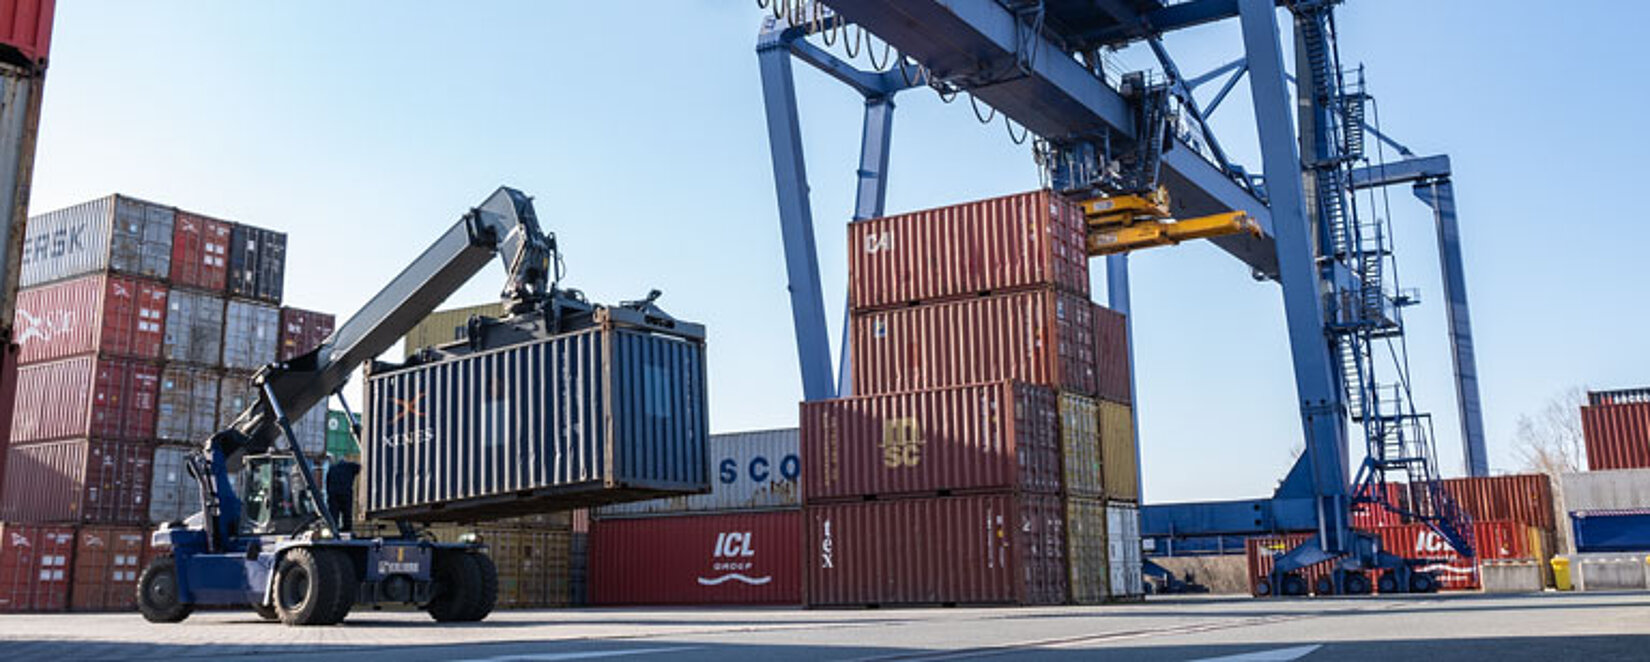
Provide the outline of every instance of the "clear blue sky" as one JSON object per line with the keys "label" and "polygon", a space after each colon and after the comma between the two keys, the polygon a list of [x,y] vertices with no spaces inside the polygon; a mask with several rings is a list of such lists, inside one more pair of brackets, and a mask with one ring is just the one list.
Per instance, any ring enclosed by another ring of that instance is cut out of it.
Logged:
{"label": "clear blue sky", "polygon": [[[537,196],[540,218],[560,236],[573,284],[608,302],[662,288],[667,309],[710,326],[712,426],[718,431],[793,425],[800,394],[755,56],[759,11],[745,0],[602,3],[496,2],[323,2],[244,3],[84,0],[59,4],[33,197],[36,212],[119,191],[289,232],[288,298],[291,305],[352,312],[465,209],[505,182]],[[1642,258],[1650,233],[1637,208],[1646,140],[1630,118],[1644,105],[1643,8],[1578,11],[1561,3],[1351,0],[1340,13],[1345,61],[1366,63],[1385,129],[1421,153],[1448,152],[1456,174],[1493,467],[1515,469],[1511,438],[1516,418],[1568,386],[1618,387],[1650,383],[1650,316]],[[1287,467],[1300,435],[1278,291],[1211,246],[1193,245],[1141,254],[1133,262],[1145,490],[1152,501],[1265,495]],[[1025,148],[1011,144],[1000,124],[981,128],[967,107],[915,92],[899,99],[888,210],[909,210],[1034,188],[1038,177]],[[858,145],[860,101],[848,90],[799,65],[802,111],[829,315],[839,316],[845,259],[842,246]],[[1425,304],[1410,316],[1416,384],[1422,407],[1435,412],[1447,473],[1461,469],[1430,215],[1401,189],[1392,201],[1405,284],[1422,288]],[[1235,24],[1172,35],[1168,43],[1186,72],[1200,72],[1239,54]],[[1257,166],[1244,86],[1215,119],[1233,158]],[[489,270],[450,303],[488,302],[500,284]]]}

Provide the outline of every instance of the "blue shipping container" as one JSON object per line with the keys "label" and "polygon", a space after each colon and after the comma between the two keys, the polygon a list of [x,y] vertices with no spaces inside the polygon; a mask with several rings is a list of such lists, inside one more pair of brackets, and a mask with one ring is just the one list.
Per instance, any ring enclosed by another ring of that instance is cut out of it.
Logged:
{"label": "blue shipping container", "polygon": [[633,517],[693,513],[779,510],[800,508],[801,504],[798,482],[801,471],[798,428],[712,434],[708,442],[712,484],[710,493],[664,498],[609,506],[593,511],[592,515],[601,518]]}
{"label": "blue shipping container", "polygon": [[371,375],[367,381],[363,461],[368,517],[422,521],[472,521],[709,491],[710,485],[706,383],[703,340],[618,324],[609,317],[594,328],[462,357]]}
{"label": "blue shipping container", "polygon": [[1580,553],[1650,551],[1650,509],[1635,509],[1631,510],[1597,510],[1571,512],[1571,520],[1576,550]]}

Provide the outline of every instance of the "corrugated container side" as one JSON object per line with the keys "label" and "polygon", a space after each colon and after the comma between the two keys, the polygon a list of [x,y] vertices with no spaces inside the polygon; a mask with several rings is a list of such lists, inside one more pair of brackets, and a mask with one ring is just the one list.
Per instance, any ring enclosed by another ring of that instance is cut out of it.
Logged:
{"label": "corrugated container side", "polygon": [[286,236],[278,232],[236,223],[231,230],[231,247],[229,253],[228,291],[233,295],[270,303],[279,303],[283,295]]}
{"label": "corrugated container side", "polygon": [[96,275],[25,290],[19,293],[14,324],[16,341],[21,347],[20,359],[27,364],[87,353],[98,353],[111,356],[153,359],[159,356],[164,333],[164,321],[168,291],[163,284],[128,277]]}
{"label": "corrugated container side", "polygon": [[855,315],[851,321],[854,394],[873,395],[1015,379],[1091,396],[1095,391],[1091,304],[1080,296],[1048,289]]}
{"label": "corrugated container side", "polygon": [[287,236],[283,233],[270,230],[263,230],[262,237],[263,246],[259,256],[257,292],[258,299],[278,305],[284,298],[284,276],[286,257]]}
{"label": "corrugated container side", "polygon": [[147,537],[143,526],[88,526],[81,527],[77,536],[69,604],[71,610],[82,611],[128,610],[136,607],[135,594]]}
{"label": "corrugated container side", "polygon": [[422,349],[467,339],[467,322],[473,316],[482,316],[500,318],[506,314],[506,307],[500,303],[490,303],[433,312],[406,334],[403,340],[404,359],[410,358]]}
{"label": "corrugated container side", "polygon": [[[1248,538],[1245,545],[1248,564],[1248,573],[1251,596],[1278,595],[1279,588],[1275,586],[1271,587],[1270,592],[1263,594],[1260,588],[1260,580],[1269,576],[1275,566],[1276,559],[1281,557],[1300,544],[1310,538],[1312,534],[1285,534],[1270,536],[1257,536]],[[1305,579],[1308,590],[1312,590],[1320,578],[1329,576],[1333,570],[1333,561],[1327,561],[1302,568],[1297,571]],[[1373,586],[1375,577],[1371,577],[1371,582]]]}
{"label": "corrugated container side", "polygon": [[1106,503],[1107,551],[1110,595],[1115,598],[1126,598],[1142,596],[1144,592],[1142,553],[1138,505],[1110,501]]}
{"label": "corrugated container side", "polygon": [[1582,406],[1581,412],[1588,467],[1592,471],[1650,467],[1650,402],[1631,402],[1622,404],[1602,404]]}
{"label": "corrugated container side", "polygon": [[324,407],[313,407],[301,417],[292,423],[293,435],[298,441],[298,446],[308,455],[313,456],[318,455],[326,451],[328,412]]}
{"label": "corrugated container side", "polygon": [[1507,520],[1529,524],[1548,532],[1555,530],[1554,503],[1551,480],[1544,474],[1520,474],[1488,477],[1446,479],[1442,481],[1444,489],[1474,520]]}
{"label": "corrugated container side", "polygon": [[600,520],[592,524],[589,593],[593,605],[696,604],[801,604],[801,512],[793,510],[767,513],[718,513]]}
{"label": "corrugated container side", "polygon": [[283,361],[314,350],[335,330],[335,317],[329,314],[287,307],[282,307],[280,311],[280,326],[277,359]]}
{"label": "corrugated container side", "polygon": [[0,519],[24,522],[89,522],[119,524],[140,524],[148,522],[148,495],[151,479],[152,446],[144,442],[79,439],[12,446],[8,450],[8,473],[0,501]]}
{"label": "corrugated container side", "polygon": [[511,529],[495,527],[481,527],[479,531],[499,572],[498,606],[502,608],[537,608],[566,606],[568,598],[570,532],[564,530],[534,529]]}
{"label": "corrugated container side", "polygon": [[62,209],[31,217],[26,226],[24,248],[20,262],[20,289],[109,269],[110,250],[115,196],[108,196]]}
{"label": "corrugated container side", "polygon": [[1059,496],[992,494],[948,497],[805,505],[803,523],[805,534],[804,601],[811,606],[998,604],[1058,605],[1067,599],[1063,504]]}
{"label": "corrugated container side", "polygon": [[55,0],[12,0],[0,5],[0,44],[16,48],[21,55],[31,61],[42,62],[48,58],[55,4]]}
{"label": "corrugated container side", "polygon": [[1064,491],[1066,495],[1092,498],[1103,496],[1098,404],[1092,399],[1068,393],[1061,393],[1059,403],[1060,425]]}
{"label": "corrugated container side", "polygon": [[369,515],[420,519],[486,519],[587,505],[595,505],[709,490],[704,345],[620,327],[592,329],[499,350],[369,377],[366,385],[364,469]]}
{"label": "corrugated container side", "polygon": [[218,430],[218,396],[221,378],[219,371],[182,364],[172,364],[167,366],[161,374],[158,400],[159,404],[155,435],[162,440],[184,442],[203,442]]}
{"label": "corrugated container side", "polygon": [[227,428],[239,414],[256,401],[256,394],[250,382],[253,373],[240,371],[226,371],[221,378],[217,399],[218,409],[216,428],[221,430]]}
{"label": "corrugated container side", "polygon": [[10,437],[12,444],[91,436],[115,439],[142,439],[154,436],[156,402],[160,379],[158,367],[127,359],[98,359],[90,355],[21,367],[18,372],[18,387]]}
{"label": "corrugated container side", "polygon": [[166,361],[185,362],[203,366],[219,366],[222,354],[225,317],[225,298],[213,294],[174,289],[169,294],[162,356]]}
{"label": "corrugated container side", "polygon": [[1108,558],[1108,545],[1105,503],[1098,499],[1067,496],[1065,500],[1066,511],[1067,555],[1069,570],[1070,601],[1076,604],[1090,605],[1104,603],[1110,596],[1111,573]]}
{"label": "corrugated container side", "polygon": [[228,252],[232,230],[231,223],[180,210],[176,214],[172,246],[173,250],[170,275],[173,284],[221,293],[226,287],[228,270]]}
{"label": "corrugated container side", "polygon": [[1564,474],[1561,478],[1562,496],[1565,511],[1650,508],[1650,469],[1622,469],[1618,470],[1594,471]]}
{"label": "corrugated container side", "polygon": [[[1350,520],[1353,527],[1366,530],[1380,527],[1401,526],[1407,523],[1400,513],[1376,503],[1355,504]],[[1403,484],[1393,483],[1384,483],[1381,499],[1386,503],[1398,507],[1403,510],[1409,510],[1408,492]]]}
{"label": "corrugated container side", "polygon": [[185,468],[185,459],[192,450],[193,446],[162,446],[155,448],[151,468],[149,522],[154,523],[181,521],[201,508],[198,486]]}
{"label": "corrugated container side", "polygon": [[849,307],[856,311],[896,306],[913,302],[934,302],[986,292],[1001,292],[1051,285],[1085,296],[1090,292],[1085,222],[1082,210],[1046,189],[849,224]]}
{"label": "corrugated container side", "polygon": [[1132,369],[1129,359],[1127,316],[1095,303],[1093,307],[1093,321],[1095,345],[1094,356],[1096,368],[1097,396],[1101,399],[1124,404],[1132,404]]}
{"label": "corrugated container side", "polygon": [[360,449],[349,427],[350,423],[345,413],[340,411],[328,411],[326,416],[325,445],[326,453],[336,458],[351,457],[359,457]]}
{"label": "corrugated container side", "polygon": [[801,405],[804,503],[870,496],[1015,489],[1056,494],[1061,486],[1056,396],[1046,388],[1015,382],[989,384],[886,395],[806,402]]}
{"label": "corrugated container side", "polygon": [[75,527],[63,525],[39,526],[0,521],[0,612],[37,612],[62,611],[67,609],[75,543]]}
{"label": "corrugated container side", "polygon": [[792,509],[801,507],[801,496],[798,485],[801,469],[798,428],[717,434],[710,435],[708,442],[712,480],[711,493],[677,496],[602,507],[596,512],[599,517],[619,517],[686,513]]}
{"label": "corrugated container side", "polygon": [[138,275],[159,280],[167,279],[170,274],[171,244],[174,229],[175,209],[123,196],[116,196],[114,203],[114,219],[110,249],[109,267],[112,271]]}
{"label": "corrugated container side", "polygon": [[234,370],[255,370],[275,360],[280,329],[279,308],[266,304],[232,299],[227,303],[223,333],[222,367]]}
{"label": "corrugated container side", "polygon": [[1138,460],[1131,407],[1101,400],[1098,404],[1100,434],[1102,479],[1107,498],[1113,500],[1138,501],[1140,493],[1138,473]]}
{"label": "corrugated container side", "polygon": [[[1543,534],[1533,526],[1519,522],[1486,520],[1473,522],[1478,558],[1465,558],[1456,553],[1447,542],[1427,525],[1419,524],[1376,528],[1371,531],[1381,537],[1384,550],[1402,557],[1430,561],[1419,567],[1434,574],[1443,590],[1471,590],[1479,587],[1478,561],[1488,559],[1534,559],[1545,563],[1551,552],[1543,546]],[[1308,538],[1311,534],[1291,534],[1280,536],[1250,538],[1248,546],[1251,588],[1253,593],[1257,580],[1269,573],[1276,558]],[[1303,572],[1310,590],[1315,590],[1318,579],[1329,575],[1333,569],[1332,561],[1308,567]],[[1370,576],[1373,585],[1378,580],[1380,572]]]}

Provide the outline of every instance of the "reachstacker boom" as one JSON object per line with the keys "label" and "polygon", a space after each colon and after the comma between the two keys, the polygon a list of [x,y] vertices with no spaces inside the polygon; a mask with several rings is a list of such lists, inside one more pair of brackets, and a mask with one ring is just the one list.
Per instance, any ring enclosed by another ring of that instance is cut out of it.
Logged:
{"label": "reachstacker boom", "polygon": [[[1475,554],[1470,521],[1441,487],[1430,416],[1416,409],[1407,363],[1403,309],[1418,301],[1399,287],[1390,226],[1353,195],[1359,188],[1409,181],[1438,212],[1469,474],[1486,471],[1454,210],[1447,173],[1403,181],[1408,161],[1393,166],[1365,154],[1366,132],[1387,141],[1364,115],[1373,98],[1363,89],[1362,71],[1341,66],[1334,10],[1341,0],[1143,0],[1093,3],[1046,0],[757,0],[774,14],[765,19],[757,46],[804,395],[809,400],[850,395],[849,337],[843,333],[840,367],[833,379],[791,61],[799,60],[854,89],[866,100],[854,220],[883,215],[895,96],[925,86],[948,102],[965,97],[983,123],[1000,115],[1014,141],[1029,139],[1047,186],[1084,206],[1089,226],[1088,253],[1106,256],[1111,307],[1128,314],[1128,251],[1205,238],[1247,265],[1258,280],[1277,283],[1283,303],[1305,451],[1270,498],[1143,507],[1142,534],[1149,536],[1240,536],[1309,531],[1315,535],[1280,557],[1261,586],[1267,594],[1429,592],[1438,582],[1420,564],[1385,551],[1378,536],[1352,528],[1353,512],[1384,507],[1429,526],[1465,557]],[[1242,56],[1203,75],[1183,76],[1162,40],[1167,33],[1235,18],[1239,24]],[[1208,120],[1243,78],[1248,82],[1262,165],[1259,176],[1230,159]],[[1114,52],[1134,45],[1150,49],[1158,70],[1119,72]],[[1294,66],[1286,66],[1279,26],[1280,7],[1293,29]],[[1307,586],[1302,569],[1324,562],[1335,567],[1319,585]],[[1388,483],[1405,488],[1401,503],[1386,501]],[[1219,92],[1199,98],[1193,91],[1219,81]],[[1363,461],[1353,466],[1354,436],[1363,443]],[[846,61],[826,50],[840,43]],[[870,71],[854,63],[868,53]]]}
{"label": "reachstacker boom", "polygon": [[[469,211],[314,351],[263,367],[251,378],[261,397],[187,459],[187,468],[201,486],[202,510],[186,521],[163,524],[153,535],[154,545],[171,549],[142,572],[138,592],[140,612],[153,623],[184,620],[196,606],[249,605],[265,618],[295,626],[341,622],[355,604],[410,604],[426,610],[437,621],[476,621],[486,617],[495,604],[498,585],[496,568],[478,543],[438,543],[420,538],[404,525],[398,538],[357,538],[329,514],[309,460],[299,451],[290,423],[341,390],[354,369],[379,356],[498,255],[509,273],[503,297],[516,315],[542,317],[554,326],[567,311],[590,310],[577,293],[556,287],[558,254],[554,237],[541,231],[530,198],[515,189],[502,187],[479,206]],[[243,498],[229,478],[237,467],[241,468]]]}

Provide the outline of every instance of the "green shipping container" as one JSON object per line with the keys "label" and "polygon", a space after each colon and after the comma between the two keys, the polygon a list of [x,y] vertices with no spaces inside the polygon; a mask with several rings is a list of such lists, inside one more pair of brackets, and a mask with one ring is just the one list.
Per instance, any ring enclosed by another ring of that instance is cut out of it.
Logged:
{"label": "green shipping container", "polygon": [[345,413],[340,411],[328,411],[326,425],[326,453],[335,458],[349,457],[353,458],[359,456],[360,450],[349,428],[349,422]]}

